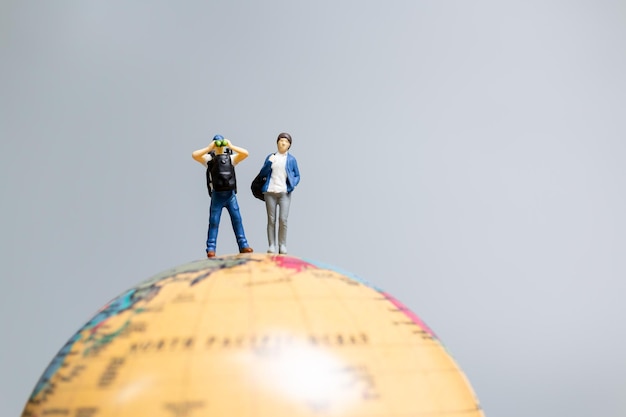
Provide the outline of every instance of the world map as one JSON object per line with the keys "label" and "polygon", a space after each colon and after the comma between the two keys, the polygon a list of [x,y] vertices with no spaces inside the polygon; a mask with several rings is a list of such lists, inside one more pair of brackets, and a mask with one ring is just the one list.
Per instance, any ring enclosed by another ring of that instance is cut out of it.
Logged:
{"label": "world map", "polygon": [[317,262],[290,256],[263,254],[239,254],[192,262],[163,272],[124,292],[103,307],[72,336],[53,359],[36,384],[21,417],[65,416],[76,417],[130,416],[173,417],[233,416],[387,416],[483,416],[482,410],[467,379],[433,332],[413,313],[392,296],[351,274]]}

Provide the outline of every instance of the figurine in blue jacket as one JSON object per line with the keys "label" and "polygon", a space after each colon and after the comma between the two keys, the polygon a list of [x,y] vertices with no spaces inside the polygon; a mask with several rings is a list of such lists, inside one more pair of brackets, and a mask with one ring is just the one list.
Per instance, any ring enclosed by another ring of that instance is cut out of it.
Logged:
{"label": "figurine in blue jacket", "polygon": [[[266,206],[267,218],[268,253],[276,253],[287,254],[287,223],[291,199],[291,193],[300,181],[300,176],[296,158],[288,152],[292,144],[292,139],[289,133],[279,133],[277,140],[277,152],[267,156],[261,171],[261,175],[267,178],[262,189]],[[278,231],[276,226],[277,213],[278,211]],[[275,239],[278,232],[278,245]]]}

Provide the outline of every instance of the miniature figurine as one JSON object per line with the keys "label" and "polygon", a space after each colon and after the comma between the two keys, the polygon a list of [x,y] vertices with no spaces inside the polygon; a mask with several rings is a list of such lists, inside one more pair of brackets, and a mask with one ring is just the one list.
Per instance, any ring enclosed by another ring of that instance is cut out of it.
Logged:
{"label": "miniature figurine", "polygon": [[290,207],[291,193],[300,181],[300,176],[296,158],[288,152],[292,144],[292,139],[289,133],[279,133],[277,140],[277,152],[267,156],[259,175],[266,178],[262,191],[266,206],[267,216],[268,253],[276,253],[276,212],[279,207],[278,242],[278,253],[287,254],[287,221]]}
{"label": "miniature figurine", "polygon": [[206,245],[206,253],[208,258],[215,257],[216,244],[221,214],[224,207],[228,210],[240,253],[249,253],[254,251],[248,244],[245,234],[236,196],[237,189],[236,185],[235,166],[244,159],[248,157],[248,150],[234,145],[227,139],[225,139],[220,135],[216,135],[213,140],[207,147],[192,152],[192,158],[207,168],[206,174],[208,191],[211,197],[209,223]]}

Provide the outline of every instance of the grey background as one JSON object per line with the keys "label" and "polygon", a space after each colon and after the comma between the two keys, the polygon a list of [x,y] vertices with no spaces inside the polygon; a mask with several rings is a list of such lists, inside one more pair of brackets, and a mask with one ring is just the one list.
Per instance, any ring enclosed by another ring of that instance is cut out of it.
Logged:
{"label": "grey background", "polygon": [[[626,58],[626,2],[605,0],[573,1],[269,1],[265,2],[67,1],[0,0],[0,167],[1,173],[0,416],[18,416],[40,374],[68,338],[106,302],[134,284],[165,269],[203,257],[208,205],[202,169],[190,156],[219,132],[250,151],[250,157],[238,167],[239,198],[248,238],[257,251],[266,251],[264,207],[247,190],[280,131],[291,132],[303,180],[293,196],[289,238],[290,254],[324,262],[352,272],[395,295],[434,329],[468,376],[488,416],[624,416],[626,412],[625,248]],[[218,240],[218,255],[237,251],[227,221]]]}

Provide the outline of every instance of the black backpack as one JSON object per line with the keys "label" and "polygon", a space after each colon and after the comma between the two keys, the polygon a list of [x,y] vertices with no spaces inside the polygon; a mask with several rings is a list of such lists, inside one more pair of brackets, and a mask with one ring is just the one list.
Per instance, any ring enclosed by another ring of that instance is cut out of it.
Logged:
{"label": "black backpack", "polygon": [[226,148],[222,154],[216,154],[215,152],[211,152],[210,154],[212,158],[207,165],[206,178],[209,195],[212,195],[212,191],[229,191],[233,190],[237,193],[235,170],[231,159],[232,149]]}
{"label": "black backpack", "polygon": [[252,183],[251,184],[251,190],[255,198],[265,201],[264,194],[262,190],[262,189],[267,179],[267,177],[262,175],[260,172],[254,179]]}

